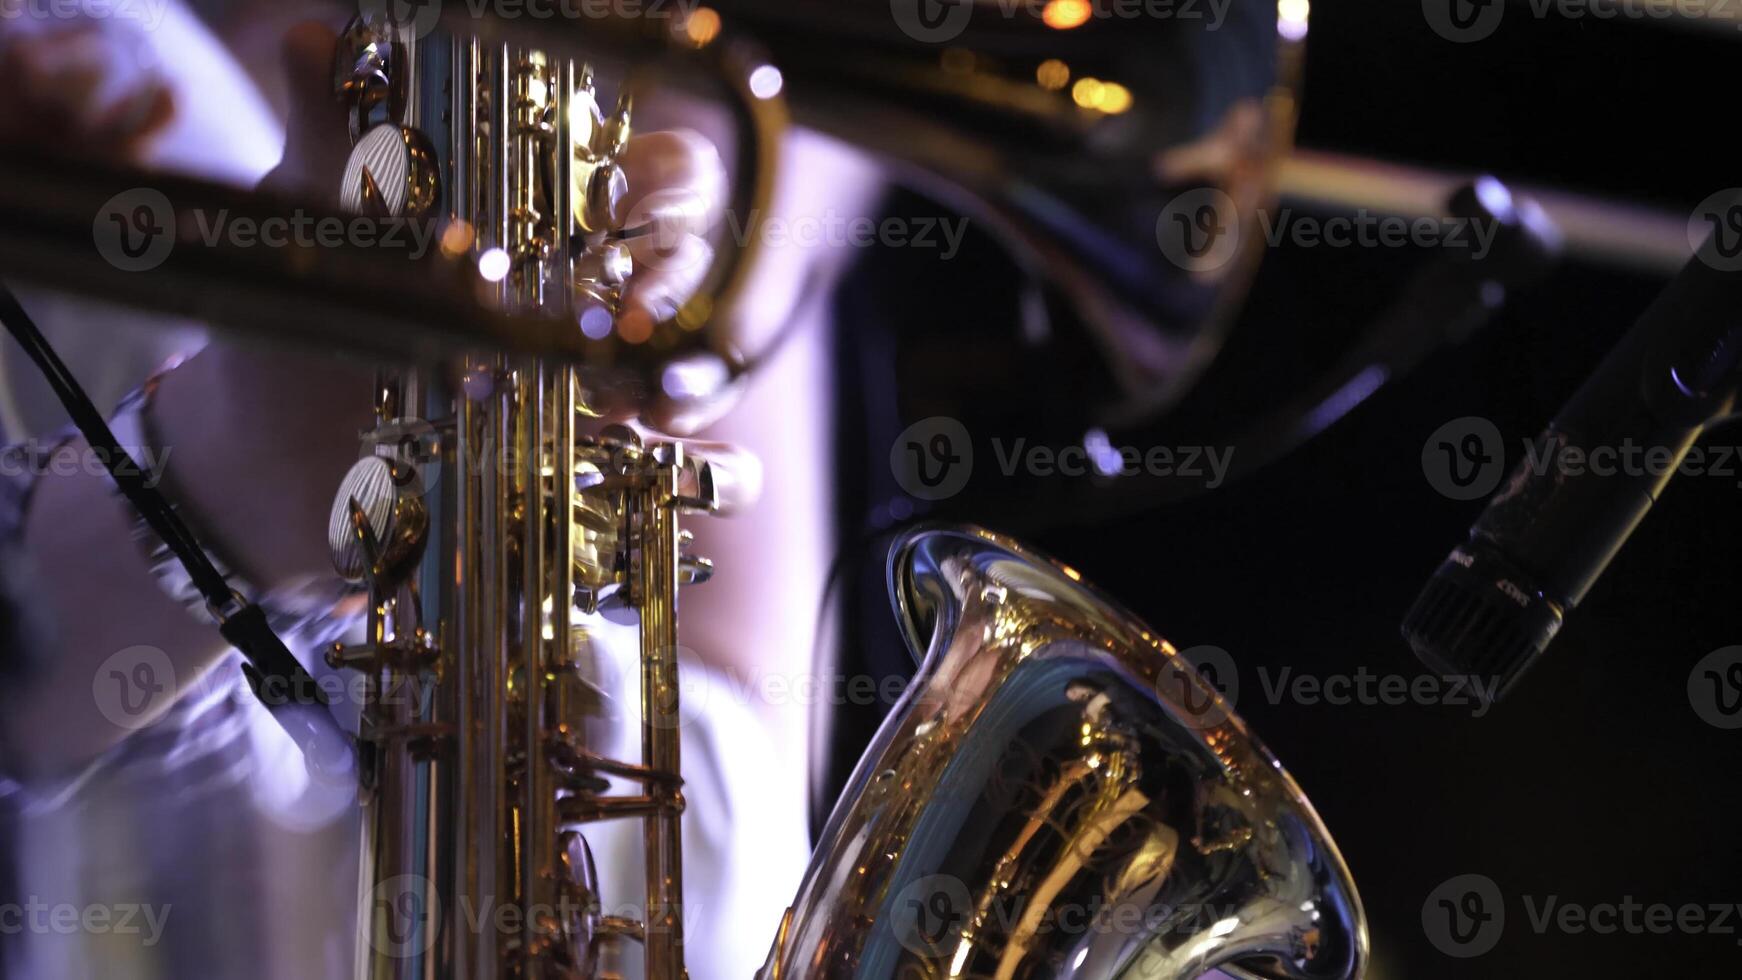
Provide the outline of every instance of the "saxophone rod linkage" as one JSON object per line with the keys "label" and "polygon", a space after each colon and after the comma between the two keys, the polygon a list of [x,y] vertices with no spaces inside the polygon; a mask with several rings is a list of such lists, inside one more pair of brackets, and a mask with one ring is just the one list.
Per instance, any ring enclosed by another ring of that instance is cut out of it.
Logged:
{"label": "saxophone rod linkage", "polygon": [[[636,569],[640,624],[643,767],[651,772],[680,773],[679,689],[677,678],[679,559],[681,536],[678,518],[681,462],[660,460],[655,452],[647,479],[633,496],[631,518],[640,536],[640,554]],[[665,804],[644,817],[646,904],[644,912],[646,969],[648,977],[683,978],[683,881],[681,835],[682,796],[679,789],[650,780],[647,784],[648,795],[663,794]]]}

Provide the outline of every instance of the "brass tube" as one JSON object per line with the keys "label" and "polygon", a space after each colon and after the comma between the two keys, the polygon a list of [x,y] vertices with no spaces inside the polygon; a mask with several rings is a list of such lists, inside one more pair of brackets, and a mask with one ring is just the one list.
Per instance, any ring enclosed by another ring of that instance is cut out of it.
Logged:
{"label": "brass tube", "polygon": [[[641,689],[643,763],[648,769],[672,773],[680,772],[677,669],[677,609],[679,529],[674,501],[678,492],[678,470],[674,467],[653,467],[638,495],[636,516],[641,522],[642,555],[636,585],[640,601]],[[681,813],[675,808],[665,808],[644,818],[644,851],[646,855],[646,976],[671,980],[683,977]],[[668,787],[649,779],[647,793],[674,792]]]}

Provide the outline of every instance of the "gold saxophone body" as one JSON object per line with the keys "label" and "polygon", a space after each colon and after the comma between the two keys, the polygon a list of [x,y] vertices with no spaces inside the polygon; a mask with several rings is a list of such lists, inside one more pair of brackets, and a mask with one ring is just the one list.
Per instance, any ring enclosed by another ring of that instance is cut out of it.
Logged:
{"label": "gold saxophone body", "polygon": [[[662,69],[713,80],[740,126],[731,206],[754,216],[766,202],[779,126],[791,108],[957,190],[1032,259],[1046,262],[1109,339],[1134,321],[1159,324],[1174,381],[1188,377],[1209,342],[1167,323],[1158,299],[1056,246],[1066,227],[1109,220],[1131,180],[1087,162],[1154,163],[1161,132],[1193,127],[1190,99],[1166,102],[1131,48],[1105,55],[1093,89],[1065,85],[1046,30],[991,27],[956,44],[805,46],[790,41],[823,7],[738,2],[656,26],[607,20],[559,29],[498,19],[359,17],[341,39],[335,84],[353,116],[344,203],[366,213],[440,217],[442,254],[484,291],[488,310],[498,352],[426,357],[379,374],[376,427],[336,499],[329,538],[338,570],[370,590],[369,640],[330,651],[331,664],[364,672],[371,687],[359,735],[365,821],[357,975],[368,980],[481,980],[613,977],[629,943],[656,980],[686,977],[677,660],[680,589],[710,576],[707,560],[690,554],[683,521],[718,508],[714,470],[680,445],[594,420],[602,397],[655,398],[671,365],[704,363],[729,382],[756,362],[717,329],[752,249],[724,249],[696,296],[632,337],[616,320],[629,261],[613,223],[633,100],[602,108],[594,71],[631,81]],[[909,534],[891,556],[891,592],[920,673],[865,755],[827,826],[800,893],[776,933],[764,978],[1133,977],[1181,980],[1217,969],[1238,977],[1358,978],[1367,952],[1360,902],[1335,846],[1298,787],[1169,644],[1057,564],[978,528],[934,527]],[[605,759],[588,744],[601,710],[583,614],[604,611],[639,624],[641,758]],[[645,886],[639,919],[605,915],[585,835],[589,822],[628,818],[644,822]],[[904,153],[897,125],[922,110],[876,94],[877,78],[908,94],[929,92],[939,108]],[[1255,4],[1260,50],[1287,66],[1294,47],[1270,6]],[[1275,78],[1256,88],[1264,113],[1293,111]],[[1207,37],[1174,56],[1212,55],[1228,43]],[[843,7],[837,34],[851,35],[863,12]],[[431,335],[451,316],[423,298]],[[977,101],[1002,109],[998,119],[962,112]],[[478,909],[514,911],[472,930]],[[600,61],[572,50],[583,33]]]}

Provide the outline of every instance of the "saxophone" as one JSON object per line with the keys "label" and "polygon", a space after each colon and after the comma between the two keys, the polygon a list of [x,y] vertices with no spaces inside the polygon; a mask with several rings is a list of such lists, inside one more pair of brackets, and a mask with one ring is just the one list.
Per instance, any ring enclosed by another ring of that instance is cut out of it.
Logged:
{"label": "saxophone", "polygon": [[[368,591],[367,641],[330,649],[328,662],[367,678],[357,752],[363,829],[356,977],[371,980],[616,978],[628,946],[639,946],[647,978],[685,978],[678,669],[679,592],[710,577],[683,524],[720,508],[714,465],[679,444],[596,420],[606,395],[648,398],[663,365],[707,357],[730,379],[750,362],[706,326],[735,292],[750,249],[720,256],[695,297],[635,339],[613,328],[632,263],[613,225],[634,101],[625,93],[607,111],[595,67],[543,32],[500,20],[366,12],[340,37],[334,84],[349,113],[353,148],[341,192],[350,210],[440,221],[443,255],[468,263],[503,316],[582,334],[580,358],[479,352],[381,370],[374,394],[376,425],[336,497],[328,537],[336,570]],[[985,530],[936,526],[911,533],[891,554],[891,593],[921,671],[870,747],[831,818],[799,894],[775,933],[763,977],[1194,977],[1214,968],[1239,977],[1360,977],[1367,941],[1358,896],[1332,841],[1298,787],[1172,647],[1060,565]],[[720,14],[700,7],[667,30],[599,21],[608,54],[713,74],[742,127],[733,207],[761,214],[783,109],[780,80],[754,50],[720,33]],[[588,743],[603,697],[591,673],[585,615],[601,611],[638,624],[641,758],[606,759]],[[593,821],[641,819],[646,882],[639,919],[606,915],[584,829]],[[465,927],[470,909],[515,912],[476,932]]]}

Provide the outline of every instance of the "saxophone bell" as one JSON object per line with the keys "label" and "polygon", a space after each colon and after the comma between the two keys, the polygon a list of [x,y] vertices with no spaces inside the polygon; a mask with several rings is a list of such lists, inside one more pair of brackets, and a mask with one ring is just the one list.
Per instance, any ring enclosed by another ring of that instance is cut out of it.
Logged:
{"label": "saxophone bell", "polygon": [[1066,568],[997,535],[974,528],[932,527],[908,534],[889,560],[891,597],[920,671],[852,775],[762,974],[763,980],[829,977],[1076,978],[1131,977],[1183,980],[1217,969],[1242,978],[1344,980],[1361,976],[1368,950],[1361,900],[1334,843],[1298,786],[1205,681],[1165,642]]}

